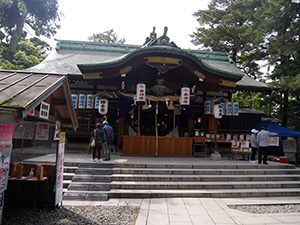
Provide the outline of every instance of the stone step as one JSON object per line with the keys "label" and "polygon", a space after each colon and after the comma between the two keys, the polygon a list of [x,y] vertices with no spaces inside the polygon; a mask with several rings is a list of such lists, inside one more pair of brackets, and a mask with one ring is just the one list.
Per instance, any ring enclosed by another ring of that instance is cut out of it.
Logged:
{"label": "stone step", "polygon": [[64,173],[75,173],[75,171],[79,168],[77,167],[73,167],[75,166],[71,167],[68,167],[64,166]]}
{"label": "stone step", "polygon": [[217,198],[222,198],[245,197],[262,197],[295,196],[300,196],[300,188],[281,188],[277,189],[275,188],[273,189],[206,189],[196,190],[192,189],[181,190],[183,189],[177,190],[154,190],[150,189],[146,190],[133,190],[115,189],[111,189],[107,196],[110,198],[165,198],[188,197],[194,197]]}
{"label": "stone step", "polygon": [[287,181],[289,180],[300,181],[300,175],[287,174],[261,175],[157,175],[149,174],[151,175],[144,174],[140,175],[124,174],[111,174],[111,181]]}
{"label": "stone step", "polygon": [[130,164],[116,163],[98,162],[96,163],[83,163],[79,165],[69,165],[64,171],[64,201],[105,201],[109,198],[138,198],[183,197],[250,197],[283,196],[300,196],[300,170],[295,168],[295,166],[287,164],[260,165],[256,164],[238,165],[182,165],[160,164]]}
{"label": "stone step", "polygon": [[196,164],[198,165],[192,164],[162,164],[158,163],[146,164],[121,163],[113,162],[115,163],[104,162],[100,161],[102,162],[86,163],[70,162],[66,162],[64,163],[64,167],[77,167],[80,165],[85,166],[85,164],[89,166],[95,167],[95,164],[100,167],[102,166],[105,167],[106,165],[110,168],[113,163],[113,168],[184,168],[189,169],[187,168],[194,169],[256,169],[295,169],[295,165],[282,163],[271,164],[267,165],[259,164],[244,164],[240,165],[216,163],[217,164]]}
{"label": "stone step", "polygon": [[92,201],[107,201],[108,199],[108,192],[98,192],[100,191],[95,192],[89,191],[91,192],[81,191],[68,191],[64,193],[63,198],[64,201],[75,201],[79,202]]}
{"label": "stone step", "polygon": [[111,188],[112,189],[135,189],[133,190],[140,189],[242,189],[265,188],[300,188],[300,181],[290,181],[270,182],[266,181],[260,182],[203,182],[114,182],[109,183],[93,182],[72,182],[68,190],[93,191],[107,191]]}
{"label": "stone step", "polygon": [[174,168],[170,169],[150,168],[113,168],[113,174],[175,174],[196,175],[232,175],[237,175],[244,174],[242,175],[254,174],[258,175],[265,174],[299,174],[300,176],[300,170],[284,169],[263,169],[265,170],[259,169],[225,169],[185,169]]}
{"label": "stone step", "polygon": [[264,181],[262,182],[248,182],[250,181],[244,182],[116,182],[114,181],[110,183],[110,189],[242,189],[265,188],[300,188],[300,181],[291,181],[269,182]]}
{"label": "stone step", "polygon": [[161,164],[157,163],[147,164],[141,164],[119,163],[114,163],[114,168],[157,168],[161,169],[166,168],[187,169],[240,169],[291,169],[295,169],[295,165],[282,163],[271,164],[267,165],[261,164],[250,164],[252,163],[239,165],[229,164],[224,164],[220,163],[212,164]]}
{"label": "stone step", "polygon": [[[82,163],[78,165],[75,171],[74,168],[70,169],[66,169],[66,172],[64,172],[64,178],[68,178],[68,180],[64,180],[63,187],[66,188],[62,191],[64,192],[63,199],[65,201],[108,201],[108,191],[110,190],[110,186],[112,170],[113,165],[108,163],[104,164],[96,163]],[[74,174],[69,172],[74,170]]]}

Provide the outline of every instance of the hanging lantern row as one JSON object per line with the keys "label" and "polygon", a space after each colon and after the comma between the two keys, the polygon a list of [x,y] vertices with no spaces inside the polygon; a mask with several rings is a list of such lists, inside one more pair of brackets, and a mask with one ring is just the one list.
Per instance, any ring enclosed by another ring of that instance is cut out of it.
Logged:
{"label": "hanging lantern row", "polygon": [[[145,104],[146,98],[146,85],[143,83],[138,83],[136,87],[136,94],[134,98],[134,104],[143,105]],[[181,87],[181,92],[180,105],[183,107],[188,107],[190,104],[190,88],[188,87],[183,87],[182,89]],[[167,102],[169,101],[167,100],[166,100]]]}
{"label": "hanging lantern row", "polygon": [[72,99],[73,105],[75,109],[99,109],[99,102],[101,98],[102,97],[98,96],[95,97],[91,94],[72,94]]}
{"label": "hanging lantern row", "polygon": [[211,101],[205,101],[204,104],[204,114],[207,115],[213,115],[217,118],[221,118],[223,115],[232,116],[239,116],[239,103],[237,102],[222,102],[215,104]]}

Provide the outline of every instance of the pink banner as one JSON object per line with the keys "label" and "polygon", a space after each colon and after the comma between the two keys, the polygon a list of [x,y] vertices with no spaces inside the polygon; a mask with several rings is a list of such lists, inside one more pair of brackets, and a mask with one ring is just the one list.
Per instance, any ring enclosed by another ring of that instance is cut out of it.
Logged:
{"label": "pink banner", "polygon": [[8,145],[12,144],[13,132],[14,127],[13,124],[4,123],[0,123],[0,144],[2,145],[4,144]]}

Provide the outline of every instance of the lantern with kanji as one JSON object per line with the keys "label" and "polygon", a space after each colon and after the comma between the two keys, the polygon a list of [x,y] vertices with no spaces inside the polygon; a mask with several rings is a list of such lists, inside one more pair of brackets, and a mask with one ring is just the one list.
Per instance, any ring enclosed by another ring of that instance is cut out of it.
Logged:
{"label": "lantern with kanji", "polygon": [[188,87],[182,87],[181,90],[181,96],[180,103],[181,107],[188,107],[190,104],[190,88]]}
{"label": "lantern with kanji", "polygon": [[141,105],[145,104],[146,96],[146,85],[143,83],[138,83],[137,85],[136,92],[137,100],[136,98],[136,103],[140,105]]}

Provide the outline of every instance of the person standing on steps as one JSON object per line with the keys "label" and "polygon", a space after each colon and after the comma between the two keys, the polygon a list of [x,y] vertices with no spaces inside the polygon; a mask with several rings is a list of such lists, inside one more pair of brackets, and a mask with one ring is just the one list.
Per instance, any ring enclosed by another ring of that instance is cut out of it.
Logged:
{"label": "person standing on steps", "polygon": [[113,143],[114,136],[113,129],[111,126],[109,126],[107,121],[105,119],[103,122],[103,132],[104,150],[104,160],[106,161],[110,160],[110,154],[111,150],[113,147],[112,143]]}
{"label": "person standing on steps", "polygon": [[95,161],[96,151],[97,153],[97,157],[99,162],[100,161],[102,152],[103,134],[103,132],[101,123],[97,123],[96,126],[96,127],[92,132],[91,137],[95,139],[95,146],[93,147],[92,158],[93,156],[93,161]]}
{"label": "person standing on steps", "polygon": [[259,148],[258,150],[259,152],[258,160],[258,164],[261,164],[262,160],[262,154],[263,156],[263,164],[264,164],[268,165],[267,160],[268,153],[269,149],[269,138],[270,132],[265,130],[265,128],[263,127],[261,127],[261,131],[257,133],[257,140]]}
{"label": "person standing on steps", "polygon": [[251,152],[252,150],[250,162],[253,163],[255,163],[255,158],[258,147],[259,147],[257,141],[257,136],[258,130],[254,129],[252,129],[251,132],[252,133],[250,138],[251,146]]}

